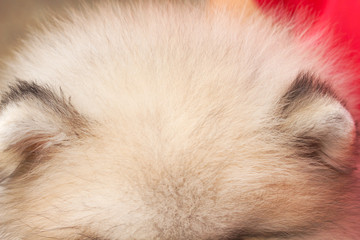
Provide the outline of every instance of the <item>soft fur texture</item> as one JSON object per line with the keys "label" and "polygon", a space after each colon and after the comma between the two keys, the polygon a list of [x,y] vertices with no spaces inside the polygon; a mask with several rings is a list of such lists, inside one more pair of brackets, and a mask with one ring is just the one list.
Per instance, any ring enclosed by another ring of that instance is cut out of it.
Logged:
{"label": "soft fur texture", "polygon": [[305,40],[289,31],[291,27],[257,14],[252,16],[229,13],[221,9],[209,11],[206,6],[180,2],[146,1],[131,1],[120,3],[103,2],[71,14],[68,20],[55,20],[56,27],[46,27],[29,38],[1,75],[3,90],[0,118],[0,238],[4,240],[87,239],[107,240],[140,239],[273,239],[349,240],[360,238],[358,188],[355,168],[357,141],[355,99],[343,97],[350,74],[336,71],[337,54],[330,54],[326,48],[314,44],[316,36]]}

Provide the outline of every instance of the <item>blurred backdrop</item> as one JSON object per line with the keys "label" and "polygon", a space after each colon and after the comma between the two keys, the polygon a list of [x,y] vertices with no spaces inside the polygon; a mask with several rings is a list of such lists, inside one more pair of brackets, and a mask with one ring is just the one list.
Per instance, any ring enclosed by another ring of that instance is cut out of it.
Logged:
{"label": "blurred backdrop", "polygon": [[51,12],[59,13],[63,12],[65,7],[69,5],[78,7],[80,2],[79,0],[0,0],[0,57],[11,55],[11,50],[15,47],[26,34],[29,26],[33,26],[40,22],[46,21],[46,15],[51,14]]}

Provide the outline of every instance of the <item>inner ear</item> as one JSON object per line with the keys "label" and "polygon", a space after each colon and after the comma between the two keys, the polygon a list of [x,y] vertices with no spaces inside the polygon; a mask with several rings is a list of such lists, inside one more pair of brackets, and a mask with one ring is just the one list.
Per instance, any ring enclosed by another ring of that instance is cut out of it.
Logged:
{"label": "inner ear", "polygon": [[0,112],[0,177],[4,178],[16,170],[22,169],[21,171],[45,160],[60,147],[66,147],[69,143],[83,136],[87,133],[89,124],[87,120],[71,105],[69,100],[65,98],[61,91],[56,92],[47,86],[41,86],[33,82],[18,81],[15,85],[9,87],[9,91],[2,96]]}
{"label": "inner ear", "polygon": [[293,147],[297,155],[301,158],[309,158],[315,161],[319,161],[324,165],[339,172],[346,172],[352,168],[353,164],[352,159],[355,153],[356,133],[355,123],[351,115],[346,108],[344,102],[338,99],[329,86],[322,82],[313,75],[309,74],[299,74],[299,75],[281,99],[280,102],[281,129],[288,135],[287,139],[290,139],[288,143]]}

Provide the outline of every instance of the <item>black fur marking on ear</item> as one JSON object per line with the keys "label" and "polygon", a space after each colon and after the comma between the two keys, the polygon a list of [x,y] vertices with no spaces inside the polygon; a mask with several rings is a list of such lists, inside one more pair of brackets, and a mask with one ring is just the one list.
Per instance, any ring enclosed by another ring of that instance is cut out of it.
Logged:
{"label": "black fur marking on ear", "polygon": [[40,102],[45,106],[44,110],[52,112],[59,115],[62,119],[73,126],[83,127],[87,125],[87,121],[73,106],[70,101],[70,98],[65,98],[64,93],[60,87],[59,95],[54,92],[49,86],[41,86],[34,82],[30,82],[18,80],[15,84],[9,87],[9,91],[2,96],[0,103],[0,112],[4,109],[10,104],[22,101],[30,101],[34,100]]}
{"label": "black fur marking on ear", "polygon": [[345,104],[334,92],[329,85],[325,83],[320,81],[316,76],[310,73],[299,73],[295,80],[291,85],[285,94],[281,97],[280,101],[281,107],[281,111],[282,115],[286,115],[292,112],[292,110],[296,109],[301,102],[318,96],[328,96],[338,100],[341,104],[345,106]]}
{"label": "black fur marking on ear", "polygon": [[9,87],[9,91],[2,96],[1,101],[1,109],[5,109],[8,104],[24,100],[28,100],[35,99],[42,102],[44,104],[46,104],[46,106],[59,113],[66,114],[66,112],[72,111],[74,110],[70,102],[65,99],[63,95],[61,88],[60,90],[61,96],[59,96],[52,91],[49,86],[41,86],[34,82],[28,82],[20,80],[17,80],[15,84]]}
{"label": "black fur marking on ear", "polygon": [[16,84],[12,86],[9,87],[10,91],[5,94],[2,98],[1,101],[1,105],[3,109],[7,104],[11,102],[15,102],[25,98],[28,97],[35,97],[42,100],[47,99],[51,97],[54,98],[54,95],[50,90],[40,86],[33,82],[30,83],[25,81],[19,80],[18,80]]}

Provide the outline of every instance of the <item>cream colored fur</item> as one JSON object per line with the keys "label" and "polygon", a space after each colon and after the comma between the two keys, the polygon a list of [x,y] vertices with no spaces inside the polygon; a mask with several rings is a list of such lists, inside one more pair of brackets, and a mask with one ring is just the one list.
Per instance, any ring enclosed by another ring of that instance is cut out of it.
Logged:
{"label": "cream colored fur", "polygon": [[[86,130],[77,133],[79,119],[59,114],[51,105],[26,97],[3,106],[0,115],[0,178],[4,179],[0,185],[0,240],[88,239],[116,240],[129,239],[231,239],[234,233],[243,234],[241,239],[270,239],[353,240],[360,239],[358,189],[354,168],[355,125],[350,113],[336,98],[328,95],[313,95],[293,103],[295,107],[285,119],[279,112],[284,104],[281,100],[300,73],[308,72],[336,88],[342,88],[348,75],[333,72],[335,54],[324,60],[325,48],[314,47],[312,40],[301,43],[288,30],[289,26],[274,23],[260,15],[244,18],[220,10],[210,14],[200,6],[147,1],[132,3],[102,3],[81,12],[72,12],[68,20],[58,20],[55,30],[46,26],[42,31],[34,33],[2,72],[1,79],[4,85],[11,85],[18,79],[47,87],[67,101],[86,121]],[[305,133],[320,138],[325,156],[321,156],[322,164],[309,157],[298,157],[296,147],[291,146],[294,136]],[[25,150],[31,146],[35,161],[26,172],[15,176],[10,175],[29,153]],[[351,112],[354,103],[349,100],[347,107]]]}

